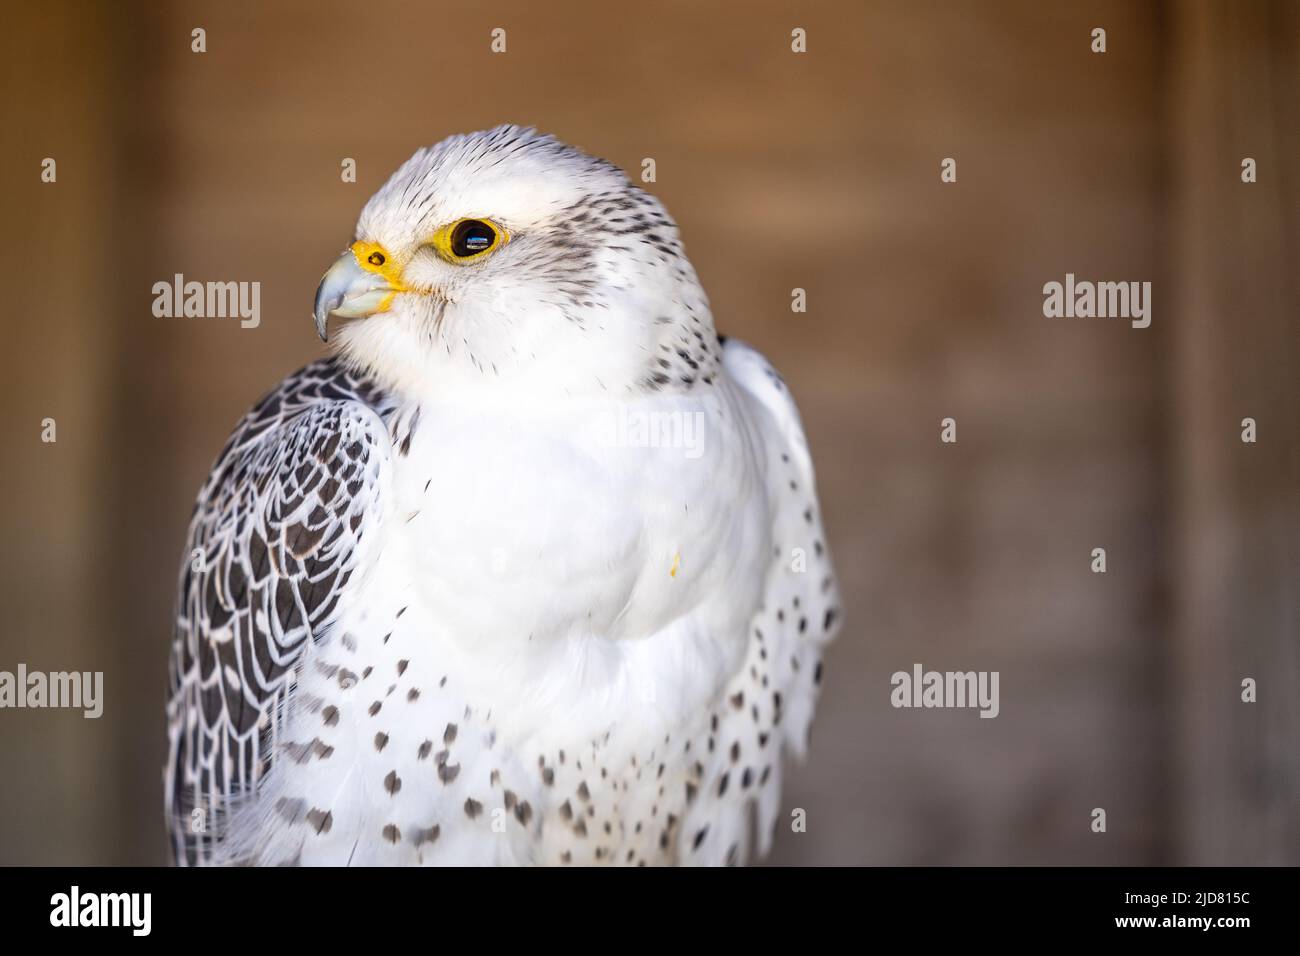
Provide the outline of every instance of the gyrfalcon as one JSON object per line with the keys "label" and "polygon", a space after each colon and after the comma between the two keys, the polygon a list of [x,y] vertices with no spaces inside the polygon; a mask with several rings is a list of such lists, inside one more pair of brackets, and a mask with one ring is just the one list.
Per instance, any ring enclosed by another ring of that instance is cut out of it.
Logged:
{"label": "gyrfalcon", "polygon": [[289,376],[238,424],[198,496],[185,548],[171,657],[166,812],[178,864],[731,864],[765,852],[790,811],[779,804],[785,754],[802,754],[840,607],[800,418],[782,378],[756,350],[716,334],[707,299],[666,209],[614,166],[531,129],[506,125],[418,150],[364,206],[351,244],[319,283],[313,318],[322,340],[335,315],[334,354]]}

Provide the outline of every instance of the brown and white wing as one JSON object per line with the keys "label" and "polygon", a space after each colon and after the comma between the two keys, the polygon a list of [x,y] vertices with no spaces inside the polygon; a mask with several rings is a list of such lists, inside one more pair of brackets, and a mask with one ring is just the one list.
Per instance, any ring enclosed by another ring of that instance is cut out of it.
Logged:
{"label": "brown and white wing", "polygon": [[323,642],[363,574],[374,542],[380,537],[391,446],[375,391],[328,360],[304,368],[259,404],[234,431],[195,503],[181,575],[169,675],[168,727],[169,751],[165,785],[166,810],[177,864],[199,864],[211,859],[235,803],[252,794],[276,757],[280,721],[308,642]]}

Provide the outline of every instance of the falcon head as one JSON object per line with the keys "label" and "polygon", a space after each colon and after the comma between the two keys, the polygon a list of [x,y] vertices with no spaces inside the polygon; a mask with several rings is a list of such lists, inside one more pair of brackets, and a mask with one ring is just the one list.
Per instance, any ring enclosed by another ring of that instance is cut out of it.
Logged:
{"label": "falcon head", "polygon": [[676,225],[658,200],[640,190],[616,167],[527,127],[501,126],[488,131],[456,136],[414,154],[367,203],[359,218],[353,243],[324,275],[313,311],[319,335],[326,340],[330,314],[351,319],[334,330],[338,349],[388,388],[414,395],[473,382],[531,393],[601,394],[616,398],[640,391],[687,389],[707,374],[718,348],[706,297],[683,250]]}

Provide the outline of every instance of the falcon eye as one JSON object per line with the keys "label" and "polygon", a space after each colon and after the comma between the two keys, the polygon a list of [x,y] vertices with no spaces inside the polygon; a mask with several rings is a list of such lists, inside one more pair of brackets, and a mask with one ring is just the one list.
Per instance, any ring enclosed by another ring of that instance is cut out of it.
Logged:
{"label": "falcon eye", "polygon": [[440,228],[427,242],[443,260],[456,265],[469,265],[486,258],[510,240],[508,231],[490,219],[463,218],[449,223]]}
{"label": "falcon eye", "polygon": [[466,219],[458,223],[452,231],[449,244],[451,253],[456,257],[462,259],[470,258],[492,250],[498,239],[498,233],[490,223],[474,219]]}
{"label": "falcon eye", "polygon": [[367,262],[374,266],[383,266],[386,261],[385,256],[379,252],[374,252],[369,255]]}

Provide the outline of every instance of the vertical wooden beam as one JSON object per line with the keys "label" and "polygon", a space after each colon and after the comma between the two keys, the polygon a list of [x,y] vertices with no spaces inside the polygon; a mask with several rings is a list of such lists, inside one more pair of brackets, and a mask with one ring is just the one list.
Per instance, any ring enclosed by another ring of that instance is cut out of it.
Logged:
{"label": "vertical wooden beam", "polygon": [[[112,671],[111,635],[100,585],[105,554],[95,533],[102,507],[110,417],[104,395],[112,314],[105,293],[112,286],[115,264],[111,167],[104,158],[114,152],[104,35],[111,12],[98,5],[22,4],[6,10],[0,74],[7,137],[0,158],[6,249],[3,262],[5,364],[0,415],[4,438],[5,505],[0,510],[3,668],[12,671],[21,662],[33,671],[104,671],[104,711],[100,719],[86,719],[78,709],[4,711],[0,736],[0,833],[0,864],[108,864],[116,811],[113,743],[126,690]],[[43,442],[42,420],[54,419],[54,443]],[[54,159],[54,182],[42,181],[42,162]]]}
{"label": "vertical wooden beam", "polygon": [[[1173,202],[1169,269],[1176,285],[1172,467],[1176,487],[1174,595],[1178,752],[1175,786],[1182,862],[1197,864],[1295,863],[1300,852],[1300,401],[1300,275],[1300,8],[1285,2],[1206,2],[1171,4],[1177,65],[1171,83]],[[1242,160],[1249,157],[1258,163],[1258,183],[1242,183]],[[1258,442],[1249,445],[1240,438],[1245,417],[1258,422]],[[1242,680],[1258,683],[1258,703],[1242,702]]]}

